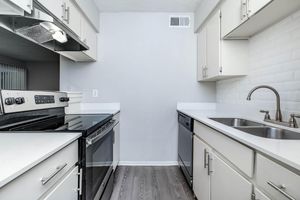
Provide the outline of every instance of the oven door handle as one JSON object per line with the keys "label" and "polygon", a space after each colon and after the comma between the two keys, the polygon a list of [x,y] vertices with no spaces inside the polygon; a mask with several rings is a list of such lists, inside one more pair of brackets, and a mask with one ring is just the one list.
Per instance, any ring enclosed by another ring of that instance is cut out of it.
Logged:
{"label": "oven door handle", "polygon": [[109,123],[108,121],[109,125],[107,127],[95,136],[90,138],[86,138],[86,147],[88,147],[102,138],[112,130],[113,130],[113,129],[115,125],[116,120],[111,120]]}

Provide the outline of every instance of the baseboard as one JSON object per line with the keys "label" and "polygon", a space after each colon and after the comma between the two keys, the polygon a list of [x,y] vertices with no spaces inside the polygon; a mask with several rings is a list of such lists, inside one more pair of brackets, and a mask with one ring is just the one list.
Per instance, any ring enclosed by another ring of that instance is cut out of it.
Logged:
{"label": "baseboard", "polygon": [[178,161],[120,161],[118,165],[121,166],[176,166],[178,165]]}

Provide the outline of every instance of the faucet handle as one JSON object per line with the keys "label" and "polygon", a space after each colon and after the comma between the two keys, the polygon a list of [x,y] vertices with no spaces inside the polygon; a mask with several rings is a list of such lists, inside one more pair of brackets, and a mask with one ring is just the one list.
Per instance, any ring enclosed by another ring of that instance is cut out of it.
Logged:
{"label": "faucet handle", "polygon": [[261,113],[265,113],[265,115],[264,119],[266,120],[270,120],[271,118],[269,114],[269,111],[267,110],[260,110]]}
{"label": "faucet handle", "polygon": [[296,118],[300,118],[300,114],[298,114],[292,113],[291,115],[290,113],[289,125],[290,127],[295,128],[299,128],[298,124],[297,123]]}

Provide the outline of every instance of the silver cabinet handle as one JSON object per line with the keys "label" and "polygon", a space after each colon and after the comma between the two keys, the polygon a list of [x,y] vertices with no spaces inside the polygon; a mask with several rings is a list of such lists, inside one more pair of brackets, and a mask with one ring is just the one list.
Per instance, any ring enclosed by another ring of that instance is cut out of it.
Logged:
{"label": "silver cabinet handle", "polygon": [[82,172],[82,168],[81,168],[78,174],[79,178],[79,188],[78,189],[79,195],[82,195],[82,177],[83,179],[82,175],[83,177]]}
{"label": "silver cabinet handle", "polygon": [[208,156],[208,175],[211,175],[213,171],[212,168],[211,164],[212,166],[212,160],[213,160],[211,156],[210,155],[209,153]]}
{"label": "silver cabinet handle", "polygon": [[62,19],[69,24],[70,12],[70,8],[66,6],[68,5],[65,3],[63,3],[62,6]]}
{"label": "silver cabinet handle", "polygon": [[205,148],[204,151],[204,168],[207,168],[208,166],[208,158],[207,160],[208,156],[208,152]]}
{"label": "silver cabinet handle", "polygon": [[53,178],[61,171],[67,166],[67,163],[64,164],[57,167],[55,172],[53,172],[50,176],[46,177],[44,177],[41,179],[42,185],[45,185],[46,184]]}
{"label": "silver cabinet handle", "polygon": [[283,195],[290,200],[296,200],[295,198],[290,195],[286,192],[284,191],[285,187],[283,186],[278,186],[270,181],[268,181],[267,184],[271,186],[273,188],[279,192]]}

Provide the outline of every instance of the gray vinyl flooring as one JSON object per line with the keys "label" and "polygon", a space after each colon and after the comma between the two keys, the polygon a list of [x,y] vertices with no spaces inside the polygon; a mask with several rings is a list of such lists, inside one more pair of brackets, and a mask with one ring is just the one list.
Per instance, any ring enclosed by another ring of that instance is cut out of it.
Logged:
{"label": "gray vinyl flooring", "polygon": [[193,200],[193,194],[191,190],[186,183],[182,174],[180,170],[177,166],[167,167],[161,167],[119,166],[116,171],[115,176],[115,181],[114,190],[111,197],[111,200]]}

